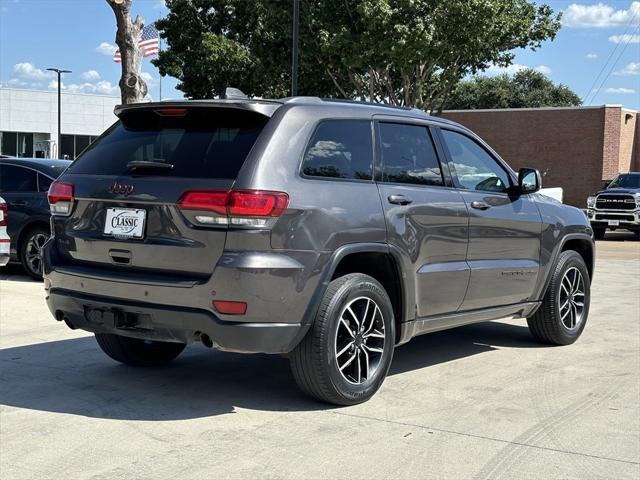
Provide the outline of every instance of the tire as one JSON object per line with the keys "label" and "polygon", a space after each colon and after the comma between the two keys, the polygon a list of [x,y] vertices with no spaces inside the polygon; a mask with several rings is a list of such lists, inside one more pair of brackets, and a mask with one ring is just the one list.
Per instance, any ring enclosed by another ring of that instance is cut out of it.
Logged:
{"label": "tire", "polygon": [[117,361],[130,366],[139,367],[154,367],[166,365],[176,358],[184,349],[187,345],[180,343],[151,341],[111,334],[96,333],[95,335],[97,342],[100,347],[108,356]]}
{"label": "tire", "polygon": [[[542,303],[534,315],[528,318],[527,322],[531,333],[535,339],[543,343],[555,345],[568,345],[574,343],[580,336],[585,327],[588,318],[590,299],[590,282],[589,273],[583,258],[576,251],[568,250],[561,253],[554,269]],[[581,279],[576,288],[574,280],[576,271],[580,274]],[[568,298],[573,299],[567,303]],[[579,304],[582,303],[581,311]]]}
{"label": "tire", "polygon": [[601,240],[604,239],[606,231],[606,228],[604,227],[594,227],[593,230],[594,234],[594,238],[597,240]]}
{"label": "tire", "polygon": [[[290,359],[293,376],[303,392],[321,401],[343,406],[361,403],[371,398],[381,386],[388,372],[393,356],[395,337],[395,324],[391,302],[386,292],[380,283],[370,276],[356,273],[346,275],[332,281],[327,288],[311,328],[305,337],[292,353]],[[349,310],[359,319],[357,323]]]}
{"label": "tire", "polygon": [[40,249],[49,238],[50,234],[49,230],[42,227],[35,227],[27,231],[23,237],[19,246],[19,257],[23,268],[27,274],[36,280],[42,280],[42,259]]}

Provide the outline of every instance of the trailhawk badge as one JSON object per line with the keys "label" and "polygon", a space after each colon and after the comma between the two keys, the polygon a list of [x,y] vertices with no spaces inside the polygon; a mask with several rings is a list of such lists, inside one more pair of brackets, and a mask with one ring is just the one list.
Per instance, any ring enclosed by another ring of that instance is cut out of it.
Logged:
{"label": "trailhawk badge", "polygon": [[108,208],[104,228],[104,234],[113,236],[117,238],[143,238],[144,226],[146,216],[146,210],[142,209],[134,209]]}

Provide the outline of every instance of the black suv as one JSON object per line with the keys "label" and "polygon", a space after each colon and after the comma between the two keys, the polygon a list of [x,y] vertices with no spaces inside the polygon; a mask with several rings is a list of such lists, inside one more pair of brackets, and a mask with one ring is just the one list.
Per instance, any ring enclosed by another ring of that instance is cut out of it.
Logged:
{"label": "black suv", "polygon": [[588,197],[587,204],[588,215],[593,229],[595,238],[600,239],[604,238],[607,227],[612,230],[625,229],[634,232],[640,239],[640,172],[620,173],[612,181],[605,184],[602,190],[593,195]]}
{"label": "black suv", "polygon": [[7,204],[7,232],[11,240],[10,249],[10,260],[21,263],[24,269],[31,277],[42,280],[42,266],[40,252],[41,248],[49,237],[50,231],[50,212],[47,200],[47,192],[51,184],[64,170],[71,162],[67,160],[24,158],[17,158],[2,156],[0,160],[0,196],[4,198]]}
{"label": "black suv", "polygon": [[90,146],[51,187],[49,196],[53,217],[53,236],[43,249],[48,307],[58,321],[95,333],[99,346],[111,357],[130,366],[154,366],[170,362],[191,342],[234,352],[288,354],[295,378],[303,391],[319,399],[343,405],[365,401],[377,391],[387,374],[395,347],[416,335],[504,317],[527,318],[533,336],[546,343],[566,345],[578,339],[587,321],[594,256],[593,232],[583,212],[536,193],[540,186],[539,172],[525,168],[517,174],[486,144],[466,128],[416,110],[301,97],[282,100],[231,100],[164,102],[116,107],[119,121]]}

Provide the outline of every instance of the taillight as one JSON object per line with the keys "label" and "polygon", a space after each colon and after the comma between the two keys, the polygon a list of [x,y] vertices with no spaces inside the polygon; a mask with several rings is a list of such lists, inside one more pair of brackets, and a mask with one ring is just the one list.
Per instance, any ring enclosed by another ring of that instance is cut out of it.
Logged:
{"label": "taillight", "polygon": [[178,204],[182,209],[214,212],[218,215],[196,215],[195,219],[198,223],[206,225],[239,225],[259,227],[265,226],[269,217],[279,217],[287,209],[289,197],[285,192],[279,192],[255,190],[230,190],[228,191],[189,191],[184,194]]}
{"label": "taillight", "polygon": [[214,300],[212,303],[215,309],[219,312],[224,314],[235,315],[245,315],[247,308],[247,304],[244,302],[230,301],[218,300]]}
{"label": "taillight", "polygon": [[0,227],[8,225],[7,224],[7,216],[8,212],[7,205],[6,203],[0,203]]}
{"label": "taillight", "polygon": [[74,199],[74,185],[61,182],[53,182],[49,188],[48,199],[52,215],[68,216],[71,212]]}

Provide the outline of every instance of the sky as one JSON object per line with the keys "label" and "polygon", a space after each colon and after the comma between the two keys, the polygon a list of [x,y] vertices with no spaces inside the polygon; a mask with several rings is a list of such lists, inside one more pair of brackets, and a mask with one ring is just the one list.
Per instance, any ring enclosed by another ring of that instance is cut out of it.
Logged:
{"label": "sky", "polygon": [[[64,91],[119,95],[117,84],[120,76],[120,65],[113,62],[115,22],[113,13],[104,0],[0,0],[0,85],[14,88],[55,89],[57,84],[47,67],[57,67],[74,71],[63,78]],[[537,51],[517,50],[513,66],[505,68],[492,67],[485,73],[493,75],[506,71],[512,73],[521,68],[530,67],[545,73],[555,82],[567,85],[583,99],[585,105],[619,104],[640,111],[640,1],[619,0],[595,1],[546,0],[555,11],[563,11],[563,26],[553,41],[547,41]],[[148,22],[156,20],[168,13],[163,0],[133,0],[132,15],[139,14]],[[149,87],[149,95],[156,101],[160,96],[160,78],[156,68],[145,58],[142,70]],[[176,79],[165,76],[162,80],[162,98],[182,98],[182,92],[176,89]]]}

